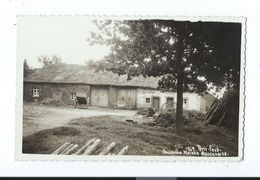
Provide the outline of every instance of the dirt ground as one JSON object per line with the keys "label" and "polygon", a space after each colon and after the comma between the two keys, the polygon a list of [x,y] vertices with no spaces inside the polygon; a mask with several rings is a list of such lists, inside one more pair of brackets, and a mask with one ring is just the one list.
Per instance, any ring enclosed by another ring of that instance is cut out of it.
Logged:
{"label": "dirt ground", "polygon": [[[154,119],[141,117],[136,115],[136,111],[104,109],[98,108],[90,108],[86,110],[63,107],[37,106],[33,105],[24,105],[24,124],[23,153],[30,153],[49,154],[54,151],[60,146],[66,142],[77,144],[81,147],[89,140],[93,138],[100,138],[105,145],[115,141],[118,144],[114,150],[118,152],[122,147],[129,146],[128,155],[163,155],[163,150],[170,151],[178,147],[196,146],[197,145],[203,146],[213,145],[221,148],[231,156],[237,156],[238,144],[238,140],[237,135],[227,129],[214,126],[206,125],[205,122],[190,119],[184,126],[184,134],[180,136],[176,134],[176,130],[174,126],[168,127],[153,127],[141,124],[144,122],[150,122]],[[124,121],[127,119],[132,119],[139,122],[136,124],[131,123]]]}
{"label": "dirt ground", "polygon": [[23,108],[23,135],[24,137],[32,134],[44,129],[47,129],[66,125],[71,119],[83,117],[89,117],[106,116],[110,115],[119,116],[123,116],[123,118],[116,118],[113,120],[121,121],[125,121],[126,119],[130,119],[140,122],[138,123],[146,122],[150,122],[152,118],[142,118],[142,116],[136,115],[137,111],[135,110],[128,110],[110,109],[104,108],[90,107],[87,109],[81,109],[72,107],[56,106],[38,105],[31,103],[26,103]]}

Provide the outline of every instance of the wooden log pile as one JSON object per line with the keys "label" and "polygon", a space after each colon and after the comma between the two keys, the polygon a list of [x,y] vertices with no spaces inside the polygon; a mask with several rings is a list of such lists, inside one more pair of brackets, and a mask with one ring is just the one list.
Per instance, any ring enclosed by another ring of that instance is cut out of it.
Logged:
{"label": "wooden log pile", "polygon": [[207,120],[209,124],[213,124],[222,127],[226,127],[230,128],[234,130],[238,130],[239,114],[239,92],[237,91],[229,91],[224,94],[223,98],[219,99],[216,99],[212,104],[209,110],[206,115],[206,120]]}
{"label": "wooden log pile", "polygon": [[169,127],[170,126],[174,125],[176,120],[175,119],[174,114],[171,112],[162,112],[160,113],[159,113],[154,122],[157,126]]}
{"label": "wooden log pile", "polygon": [[89,140],[86,144],[81,147],[80,148],[78,144],[73,144],[69,142],[66,142],[55,150],[53,153],[50,154],[55,155],[123,155],[127,154],[128,149],[129,147],[127,146],[123,147],[118,153],[114,152],[113,151],[117,144],[114,142],[113,142],[106,146],[102,147],[101,140],[102,139],[96,138],[93,139]]}

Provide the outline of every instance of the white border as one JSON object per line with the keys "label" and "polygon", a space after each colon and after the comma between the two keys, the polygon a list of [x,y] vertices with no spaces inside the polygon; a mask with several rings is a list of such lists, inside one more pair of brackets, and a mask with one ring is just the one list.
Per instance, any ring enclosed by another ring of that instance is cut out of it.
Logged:
{"label": "white border", "polygon": [[[23,125],[22,121],[23,107],[23,62],[19,61],[20,57],[17,49],[17,64],[16,87],[16,136],[15,159],[18,160],[77,160],[100,161],[165,161],[239,161],[243,159],[243,154],[244,144],[243,140],[244,134],[244,121],[245,83],[245,53],[246,21],[246,17],[214,17],[208,16],[204,17],[198,16],[194,17],[178,16],[171,17],[173,16],[85,16],[91,19],[109,19],[120,20],[124,19],[128,20],[133,19],[157,19],[180,20],[188,20],[194,22],[196,21],[233,22],[241,23],[241,50],[240,85],[240,89],[239,130],[238,157],[214,157],[174,156],[132,156],[128,155],[122,156],[99,156],[93,155],[89,156],[77,155],[50,155],[28,154],[22,154],[22,129]],[[31,17],[29,16],[18,16],[18,18],[22,17]],[[42,16],[42,18],[47,18],[50,16]],[[57,18],[62,16],[53,16]],[[19,37],[17,37],[17,41],[19,41]],[[19,21],[18,24],[18,29],[19,27]]]}

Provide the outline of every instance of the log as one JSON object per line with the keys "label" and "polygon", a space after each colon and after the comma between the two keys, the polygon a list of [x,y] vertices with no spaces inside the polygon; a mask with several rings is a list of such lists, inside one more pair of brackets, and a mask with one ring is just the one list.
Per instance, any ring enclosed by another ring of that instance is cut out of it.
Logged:
{"label": "log", "polygon": [[117,143],[113,142],[107,146],[99,155],[106,155],[117,145],[115,144]]}
{"label": "log", "polygon": [[220,104],[219,108],[215,111],[214,118],[216,120],[214,120],[217,125],[221,119],[222,115],[225,113],[226,109],[226,105],[225,104],[227,103],[224,102],[220,103]]}
{"label": "log", "polygon": [[212,124],[217,126],[226,127],[230,128],[236,131],[238,130],[239,122],[239,91],[229,91],[224,94],[223,98],[217,100],[217,102],[212,105],[207,114],[207,120],[209,124]]}
{"label": "log", "polygon": [[88,147],[83,154],[84,155],[91,155],[92,154],[99,148],[101,141],[102,140],[98,139],[94,141],[93,144]]}
{"label": "log", "polygon": [[230,112],[231,106],[230,105],[226,105],[226,109],[225,110],[222,114],[222,115],[219,119],[218,124],[217,122],[217,126],[225,126],[228,119],[228,113]]}
{"label": "log", "polygon": [[216,108],[219,104],[220,101],[216,99],[215,103],[214,103],[208,111],[206,118],[206,119],[210,118],[210,117]]}
{"label": "log", "polygon": [[210,115],[212,111],[218,102],[218,99],[216,98],[211,105],[206,114],[205,116],[207,120],[208,117],[209,118]]}
{"label": "log", "polygon": [[76,149],[78,146],[78,144],[76,144],[74,145],[64,153],[64,155],[68,155],[73,153]]}
{"label": "log", "polygon": [[89,146],[92,144],[93,144],[93,142],[97,139],[95,138],[94,138],[90,140],[82,147],[75,153],[73,154],[75,155],[79,155],[83,153],[88,147]]}
{"label": "log", "polygon": [[220,109],[219,109],[221,106],[221,102],[220,101],[215,105],[217,106],[214,106],[211,113],[210,114],[210,115],[208,119],[212,119],[210,121],[211,124],[213,124],[215,123],[215,115],[218,114],[218,113]]}
{"label": "log", "polygon": [[120,155],[125,155],[127,152],[129,147],[127,146],[121,149],[121,151],[117,154]]}
{"label": "log", "polygon": [[70,144],[69,146],[62,151],[59,155],[66,155],[64,154],[68,152],[67,151],[71,149],[74,145],[75,144]]}
{"label": "log", "polygon": [[69,142],[66,142],[58,148],[52,153],[50,154],[57,155],[59,154],[66,149],[70,144]]}

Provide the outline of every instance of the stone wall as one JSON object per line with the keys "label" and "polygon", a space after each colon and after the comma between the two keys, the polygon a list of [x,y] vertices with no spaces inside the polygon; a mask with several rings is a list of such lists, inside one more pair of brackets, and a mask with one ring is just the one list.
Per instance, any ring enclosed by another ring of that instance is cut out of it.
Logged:
{"label": "stone wall", "polygon": [[[40,101],[47,98],[53,98],[53,94],[54,92],[61,93],[62,102],[64,102],[66,104],[74,104],[74,100],[70,98],[72,98],[72,93],[86,94],[87,98],[89,98],[90,94],[90,86],[88,85],[73,84],[49,83],[34,83],[24,82],[23,97],[26,102]],[[33,88],[39,88],[39,97],[33,97]]]}

